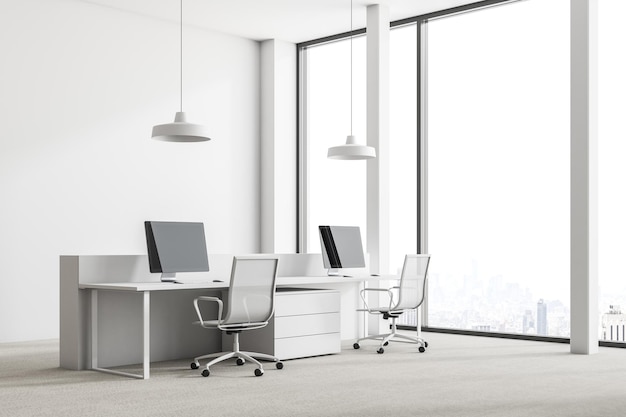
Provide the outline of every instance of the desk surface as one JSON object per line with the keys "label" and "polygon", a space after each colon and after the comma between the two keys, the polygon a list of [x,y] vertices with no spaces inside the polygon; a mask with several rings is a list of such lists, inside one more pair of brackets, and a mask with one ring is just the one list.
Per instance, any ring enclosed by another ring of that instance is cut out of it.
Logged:
{"label": "desk surface", "polygon": [[98,289],[107,290],[130,291],[142,292],[145,291],[158,291],[194,289],[227,289],[229,285],[227,282],[220,282],[216,283],[212,282],[176,283],[164,282],[119,282],[117,283],[93,283],[79,284],[79,289]]}
{"label": "desk surface", "polygon": [[[224,280],[224,282],[208,282],[204,281],[180,283],[162,282],[118,282],[96,283],[83,283],[79,284],[79,289],[94,289],[109,290],[141,292],[146,291],[161,291],[184,290],[209,289],[221,290],[229,288],[229,280]],[[395,280],[399,277],[395,275],[372,276],[369,275],[365,276],[344,277],[328,276],[311,276],[277,277],[277,286],[282,287],[292,285],[307,285],[353,283],[367,281],[380,281]]]}

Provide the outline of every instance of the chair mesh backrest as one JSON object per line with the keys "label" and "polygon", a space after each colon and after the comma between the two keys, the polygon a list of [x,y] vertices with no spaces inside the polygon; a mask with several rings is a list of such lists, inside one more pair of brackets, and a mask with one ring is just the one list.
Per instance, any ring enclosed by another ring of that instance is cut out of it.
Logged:
{"label": "chair mesh backrest", "polygon": [[257,323],[266,322],[273,316],[274,307],[274,299],[278,259],[270,257],[234,257],[233,262],[227,309],[223,324]]}
{"label": "chair mesh backrest", "polygon": [[405,259],[399,287],[398,300],[393,310],[410,309],[418,308],[424,300],[425,286],[430,258],[430,255],[422,254],[407,254]]}

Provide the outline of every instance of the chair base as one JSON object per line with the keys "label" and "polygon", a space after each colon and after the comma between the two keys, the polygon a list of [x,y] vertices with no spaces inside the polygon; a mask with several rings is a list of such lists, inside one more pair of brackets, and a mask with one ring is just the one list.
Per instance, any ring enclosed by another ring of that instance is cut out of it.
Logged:
{"label": "chair base", "polygon": [[404,340],[415,343],[419,345],[419,351],[424,352],[426,347],[428,347],[428,344],[423,338],[415,336],[409,336],[397,333],[396,318],[391,316],[391,332],[389,333],[368,336],[357,339],[356,343],[354,344],[354,348],[356,349],[360,348],[359,343],[364,340],[381,340],[380,347],[377,353],[383,353],[384,351],[383,347],[387,345],[391,341],[395,339],[399,339]]}
{"label": "chair base", "polygon": [[243,365],[247,360],[257,365],[257,369],[255,371],[255,376],[261,376],[263,373],[263,366],[258,359],[268,361],[275,362],[278,369],[282,369],[282,362],[276,357],[271,355],[255,352],[239,351],[239,333],[233,332],[233,350],[229,352],[225,352],[213,353],[196,357],[194,359],[191,365],[192,369],[198,369],[200,366],[199,361],[203,359],[214,358],[206,365],[202,375],[207,377],[210,373],[210,367],[215,364],[230,359],[235,358],[238,360],[237,365]]}

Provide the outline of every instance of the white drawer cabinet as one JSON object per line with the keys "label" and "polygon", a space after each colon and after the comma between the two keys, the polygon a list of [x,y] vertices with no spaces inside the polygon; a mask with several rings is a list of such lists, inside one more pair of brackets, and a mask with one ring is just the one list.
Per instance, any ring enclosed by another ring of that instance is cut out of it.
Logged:
{"label": "white drawer cabinet", "polygon": [[326,290],[280,289],[276,293],[273,325],[274,341],[274,355],[282,359],[288,359],[334,353],[339,353],[341,344],[340,335],[340,295],[338,291]]}
{"label": "white drawer cabinet", "polygon": [[[290,288],[281,288],[276,291],[274,317],[266,328],[240,333],[240,340],[241,350],[265,353],[276,356],[282,360],[327,354],[339,353],[341,346],[340,323],[340,292],[333,290]],[[232,348],[231,337],[223,337],[223,345],[225,350]]]}

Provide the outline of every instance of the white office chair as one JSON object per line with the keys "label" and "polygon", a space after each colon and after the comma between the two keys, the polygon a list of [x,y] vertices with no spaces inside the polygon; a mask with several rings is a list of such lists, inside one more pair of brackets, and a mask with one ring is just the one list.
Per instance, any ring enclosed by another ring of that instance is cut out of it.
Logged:
{"label": "white office chair", "polygon": [[[257,359],[275,362],[277,369],[283,369],[283,364],[279,359],[273,356],[262,353],[239,351],[239,332],[249,330],[258,329],[266,326],[274,312],[274,299],[278,258],[264,256],[256,256],[234,257],[226,312],[223,316],[224,306],[223,301],[217,297],[201,296],[194,299],[194,306],[200,321],[194,323],[208,329],[219,329],[233,335],[233,348],[231,352],[223,352],[204,355],[195,358],[191,365],[191,369],[199,369],[199,360],[209,358],[215,358],[207,364],[201,375],[205,377],[210,376],[210,365],[235,357],[237,365],[243,365],[246,360],[255,363],[258,367],[254,372],[257,377],[263,375],[263,366]],[[202,301],[216,302],[218,306],[217,320],[205,320],[202,316],[198,303]]]}
{"label": "white office chair", "polygon": [[[396,320],[401,314],[407,310],[417,309],[422,303],[424,299],[425,287],[429,263],[430,259],[430,255],[422,254],[407,254],[405,259],[399,286],[393,287],[389,289],[375,288],[366,288],[361,291],[361,297],[366,308],[358,311],[366,311],[372,314],[382,315],[384,319],[391,319],[391,333],[369,336],[358,339],[353,345],[354,349],[359,349],[361,340],[371,339],[376,340],[380,339],[381,343],[377,353],[381,354],[385,352],[383,347],[395,338],[402,339],[417,343],[419,352],[424,352],[428,344],[424,339],[397,333]],[[372,307],[368,306],[366,296],[367,292],[386,292],[389,296],[389,305],[381,307]]]}

